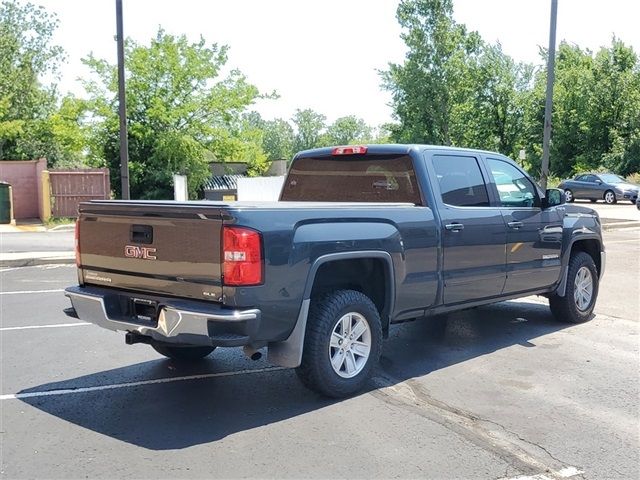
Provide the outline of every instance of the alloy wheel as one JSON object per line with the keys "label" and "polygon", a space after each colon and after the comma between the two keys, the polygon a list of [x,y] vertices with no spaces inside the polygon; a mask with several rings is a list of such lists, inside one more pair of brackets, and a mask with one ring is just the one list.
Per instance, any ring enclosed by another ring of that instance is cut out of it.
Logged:
{"label": "alloy wheel", "polygon": [[615,202],[615,195],[613,192],[609,191],[605,193],[605,198],[604,196],[605,201],[607,204],[611,204]]}
{"label": "alloy wheel", "polygon": [[589,268],[583,265],[577,272],[574,282],[574,300],[577,308],[581,311],[586,311],[589,307],[591,303],[593,295],[593,279],[592,274]]}
{"label": "alloy wheel", "polygon": [[370,354],[372,342],[371,330],[369,324],[364,316],[356,312],[349,312],[341,317],[334,326],[331,336],[329,347],[329,358],[334,372],[343,378],[351,378],[357,375],[362,371],[366,364]]}
{"label": "alloy wheel", "polygon": [[569,203],[570,201],[571,203],[573,199],[573,195],[571,191],[571,190],[565,190],[565,201]]}

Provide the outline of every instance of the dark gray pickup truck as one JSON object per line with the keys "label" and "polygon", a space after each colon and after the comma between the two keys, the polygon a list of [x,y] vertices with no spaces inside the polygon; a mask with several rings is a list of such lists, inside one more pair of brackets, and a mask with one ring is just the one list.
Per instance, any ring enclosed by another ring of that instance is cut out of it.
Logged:
{"label": "dark gray pickup truck", "polygon": [[111,330],[124,331],[127,344],[146,343],[163,355],[180,360],[198,360],[219,347],[244,347],[246,354],[255,359],[266,346],[271,364],[297,368],[300,378],[309,387],[327,396],[342,397],[362,388],[380,356],[383,341],[391,324],[534,294],[548,296],[552,312],[559,321],[579,323],[590,319],[606,262],[599,218],[593,209],[565,204],[562,190],[552,189],[543,192],[512,160],[493,152],[420,145],[374,145],[316,149],[296,154],[277,203],[136,201],[97,201],[81,204],[76,236],[79,285],[65,290],[73,305],[65,313]]}

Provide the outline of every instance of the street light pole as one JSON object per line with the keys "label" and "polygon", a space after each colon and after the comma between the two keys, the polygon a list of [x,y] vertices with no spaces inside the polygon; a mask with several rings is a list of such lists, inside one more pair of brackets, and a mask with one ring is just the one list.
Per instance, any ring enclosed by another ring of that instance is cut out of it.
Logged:
{"label": "street light pole", "polygon": [[543,139],[543,151],[540,182],[543,189],[546,190],[549,171],[550,145],[552,122],[553,94],[553,89],[555,77],[555,55],[556,35],[557,13],[557,0],[551,0],[550,30],[549,37],[546,94]]}
{"label": "street light pole", "polygon": [[130,199],[128,158],[128,139],[126,113],[125,79],[124,66],[124,44],[123,27],[122,0],[116,0],[117,45],[118,75],[118,91],[119,111],[120,129],[119,133],[120,147],[120,160],[121,182],[122,199],[126,200]]}

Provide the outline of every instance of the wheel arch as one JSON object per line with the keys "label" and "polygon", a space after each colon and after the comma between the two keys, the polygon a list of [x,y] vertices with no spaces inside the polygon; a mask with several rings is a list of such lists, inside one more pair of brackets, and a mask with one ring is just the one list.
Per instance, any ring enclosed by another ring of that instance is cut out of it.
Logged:
{"label": "wheel arch", "polygon": [[[376,306],[381,317],[384,331],[388,329],[389,320],[395,304],[395,290],[393,260],[389,253],[382,251],[361,251],[357,252],[343,252],[324,255],[315,260],[308,274],[303,295],[303,301],[329,290],[348,289],[359,291],[369,297]],[[362,276],[361,273],[369,273],[368,277]],[[370,277],[373,273],[373,283]],[[332,278],[332,274],[338,276]]]}
{"label": "wheel arch", "polygon": [[563,297],[566,292],[568,269],[568,262],[574,252],[581,251],[591,256],[595,263],[599,278],[601,278],[604,272],[605,263],[604,250],[602,247],[602,243],[600,237],[592,236],[586,237],[582,236],[572,240],[567,249],[566,257],[563,263],[563,267],[562,280],[555,293],[559,296]]}
{"label": "wheel arch", "polygon": [[[390,317],[395,305],[395,280],[393,262],[391,255],[383,251],[356,251],[354,252],[341,252],[322,255],[313,262],[307,277],[300,310],[294,329],[286,340],[279,342],[273,342],[268,344],[268,360],[273,364],[289,368],[295,368],[301,364],[308,313],[312,296],[319,291],[314,292],[314,286],[319,272],[323,275],[322,267],[326,266],[325,272],[330,272],[329,267],[339,265],[337,262],[347,262],[368,260],[378,262],[374,265],[380,265],[384,274],[384,299],[381,305],[381,298],[371,298],[380,313],[384,337],[388,334]],[[335,289],[344,288],[344,284],[337,284]],[[352,284],[350,289],[354,289]]]}

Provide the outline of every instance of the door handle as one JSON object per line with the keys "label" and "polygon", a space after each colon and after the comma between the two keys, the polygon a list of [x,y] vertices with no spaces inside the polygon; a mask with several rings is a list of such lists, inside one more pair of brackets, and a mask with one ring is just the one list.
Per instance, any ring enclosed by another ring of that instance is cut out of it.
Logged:
{"label": "door handle", "polygon": [[523,222],[517,221],[511,221],[513,222],[508,222],[508,226],[513,229],[517,229],[516,230],[524,226]]}
{"label": "door handle", "polygon": [[461,223],[452,223],[450,224],[446,224],[444,228],[450,231],[459,231],[464,229],[464,225]]}

